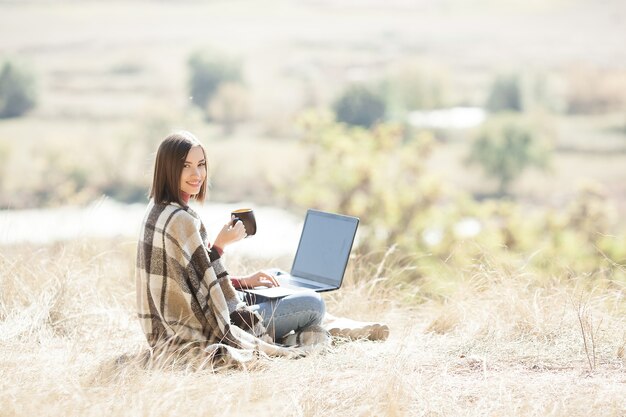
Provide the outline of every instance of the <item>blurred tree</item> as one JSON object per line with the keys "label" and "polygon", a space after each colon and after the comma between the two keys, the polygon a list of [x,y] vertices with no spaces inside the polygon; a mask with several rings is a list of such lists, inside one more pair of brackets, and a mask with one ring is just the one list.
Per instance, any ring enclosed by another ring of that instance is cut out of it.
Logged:
{"label": "blurred tree", "polygon": [[[557,217],[539,207],[534,210],[507,200],[487,200],[479,202],[445,189],[441,183],[428,172],[427,161],[434,144],[433,134],[423,131],[416,136],[407,136],[399,127],[386,123],[369,130],[335,122],[331,114],[314,112],[303,115],[300,121],[304,134],[301,143],[310,157],[308,164],[300,174],[283,180],[281,194],[298,207],[309,207],[354,215],[361,218],[358,251],[379,266],[374,276],[368,274],[366,279],[376,278],[385,281],[392,275],[402,278],[391,282],[401,285],[403,281],[420,280],[406,288],[416,299],[425,294],[444,294],[457,286],[467,268],[478,267],[477,273],[483,274],[497,265],[517,271],[522,264],[535,266],[549,273],[549,277],[594,273],[614,279],[626,280],[622,265],[626,255],[626,239],[601,233],[614,226],[615,217],[600,209],[596,196],[586,196],[583,204],[576,202],[568,213],[560,210]],[[512,178],[530,164],[543,165],[547,158],[547,152],[534,128],[520,118],[509,116],[490,121],[478,140],[477,155],[490,155],[485,158],[498,174],[503,169],[507,178]],[[486,275],[487,280],[501,280],[502,274]],[[392,265],[391,271],[382,272],[385,261]],[[604,216],[602,228],[592,224]]]}
{"label": "blurred tree", "polygon": [[190,72],[189,89],[192,102],[202,110],[206,110],[209,103],[221,84],[227,82],[240,82],[242,79],[242,72],[241,63],[236,60],[215,52],[197,51],[192,54],[188,61]]}
{"label": "blurred tree", "polygon": [[523,101],[520,77],[516,75],[498,75],[495,79],[491,87],[488,99],[487,98],[486,108],[492,112],[513,111],[520,112],[523,110]]}
{"label": "blurred tree", "polygon": [[367,219],[368,227],[362,248],[366,248],[368,242],[386,247],[397,244],[411,250],[420,244],[419,236],[425,225],[424,220],[439,198],[442,191],[438,182],[424,172],[426,160],[434,143],[432,134],[425,132],[405,140],[403,130],[395,125],[381,124],[370,130],[336,123],[330,114],[308,113],[301,118],[300,123],[305,132],[303,144],[312,151],[308,166],[301,177],[291,178],[294,183],[286,184],[286,196],[296,205],[346,213]]}
{"label": "blurred tree", "polygon": [[234,83],[228,82],[222,84],[218,89],[216,94],[210,102],[208,108],[208,113],[209,117],[222,125],[224,135],[228,136],[233,134],[238,124],[248,118],[250,114],[250,108],[247,91],[243,85],[239,83]]}
{"label": "blurred tree", "polygon": [[613,209],[607,202],[607,194],[605,190],[601,185],[591,182],[587,182],[579,185],[578,193],[567,209],[568,219],[569,226],[584,235],[587,241],[594,242],[601,236],[610,234],[611,230],[611,226],[615,224],[616,215]]}
{"label": "blurred tree", "polygon": [[33,76],[23,68],[10,61],[6,61],[3,66],[0,72],[0,118],[7,118],[20,116],[35,106],[36,102],[35,85]]}
{"label": "blurred tree", "polygon": [[448,107],[450,99],[450,92],[448,75],[446,69],[430,64],[413,64],[396,69],[385,79],[381,83],[381,90],[386,100],[387,115],[391,120],[400,121],[404,120],[407,112],[417,110],[427,110]]}
{"label": "blurred tree", "polygon": [[549,160],[550,150],[548,139],[540,134],[538,128],[520,116],[508,115],[490,119],[478,134],[472,144],[467,162],[479,164],[487,174],[497,179],[499,183],[498,192],[501,196],[507,193],[512,182],[527,168],[533,166],[545,168]]}
{"label": "blurred tree", "polygon": [[356,84],[348,87],[336,101],[333,107],[338,121],[354,126],[371,127],[376,123],[382,121],[385,115],[386,109],[385,101],[369,87],[361,84]]}
{"label": "blurred tree", "polygon": [[626,71],[622,70],[603,70],[595,68],[583,67],[572,67],[566,75],[567,89],[566,97],[567,105],[567,112],[575,114],[594,114],[621,111],[626,107]]}

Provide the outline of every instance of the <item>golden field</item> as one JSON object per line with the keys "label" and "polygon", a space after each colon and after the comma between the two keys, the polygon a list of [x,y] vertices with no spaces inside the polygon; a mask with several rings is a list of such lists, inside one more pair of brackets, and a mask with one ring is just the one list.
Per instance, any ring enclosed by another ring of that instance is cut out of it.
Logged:
{"label": "golden field", "polygon": [[[626,350],[624,288],[613,285],[590,288],[582,277],[569,283],[541,280],[521,270],[512,271],[487,261],[474,271],[466,271],[457,290],[446,299],[410,306],[394,285],[395,265],[367,265],[362,256],[353,261],[343,289],[324,295],[330,312],[358,319],[384,321],[390,325],[391,337],[385,342],[335,340],[332,350],[297,360],[278,359],[262,361],[254,369],[211,371],[196,371],[179,366],[146,369],[134,358],[147,347],[134,316],[134,241],[77,241],[39,247],[3,248],[0,264],[0,351],[0,415],[109,415],[114,416],[225,415],[341,416],[345,415],[478,416],[623,416],[626,409]],[[245,272],[242,259],[227,259],[230,271]],[[251,269],[273,261],[244,262]],[[583,344],[583,327],[589,348]]]}

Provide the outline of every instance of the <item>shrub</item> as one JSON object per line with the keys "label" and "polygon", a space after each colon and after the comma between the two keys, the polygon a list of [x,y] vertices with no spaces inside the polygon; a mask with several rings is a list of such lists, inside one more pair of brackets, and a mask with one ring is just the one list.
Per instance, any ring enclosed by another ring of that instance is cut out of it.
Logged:
{"label": "shrub", "polygon": [[0,118],[18,117],[34,107],[36,103],[34,79],[32,75],[24,69],[9,61],[4,63],[0,75]]}
{"label": "shrub", "polygon": [[242,79],[242,70],[240,62],[232,58],[213,52],[198,51],[192,54],[188,60],[188,64],[190,71],[189,90],[192,102],[202,110],[206,110],[209,103],[217,91],[220,85],[226,82],[240,82]]}
{"label": "shrub", "polygon": [[419,230],[423,225],[422,220],[438,199],[442,190],[437,181],[425,173],[425,161],[429,154],[434,140],[431,134],[424,132],[406,139],[402,129],[394,125],[380,124],[371,130],[335,123],[329,115],[309,113],[299,120],[305,132],[303,144],[310,147],[312,153],[308,168],[300,178],[290,178],[297,184],[286,184],[287,198],[296,205],[346,213],[368,219],[369,235],[363,238],[363,242],[372,241],[387,246],[403,242],[410,246],[414,244],[414,236],[406,231]]}
{"label": "shrub", "polygon": [[[382,123],[370,130],[335,123],[328,115],[309,113],[300,120],[305,133],[302,143],[311,158],[303,174],[288,179],[283,186],[283,195],[298,207],[309,207],[359,216],[363,222],[359,229],[358,251],[374,263],[381,262],[376,276],[367,276],[362,279],[388,281],[394,275],[394,284],[418,280],[407,286],[407,293],[419,298],[429,293],[444,294],[467,274],[497,280],[507,277],[493,272],[494,268],[504,271],[523,272],[546,271],[539,277],[569,277],[581,274],[625,282],[626,235],[618,229],[616,211],[610,208],[600,192],[585,190],[567,209],[557,213],[540,207],[531,207],[503,199],[478,201],[448,189],[428,172],[428,157],[435,143],[431,133],[421,131],[418,136],[408,137],[398,127]],[[497,131],[514,130],[516,135],[500,134],[515,144],[539,137],[521,119],[499,121]],[[385,262],[394,265],[394,272],[385,271],[382,267]]]}
{"label": "shrub", "polygon": [[487,109],[493,112],[512,111],[519,112],[523,110],[523,102],[521,82],[520,77],[516,75],[501,75],[496,77],[491,87],[486,105]]}
{"label": "shrub", "polygon": [[384,100],[368,86],[357,84],[348,87],[337,100],[333,107],[338,121],[354,126],[371,127],[376,123],[382,121],[385,115],[386,107]]}
{"label": "shrub", "polygon": [[498,191],[500,195],[506,194],[512,182],[526,169],[532,166],[546,168],[550,153],[547,138],[541,135],[538,128],[532,125],[523,118],[508,115],[503,117],[492,119],[481,130],[471,145],[470,152],[467,162],[479,164],[487,174],[497,179],[499,184]]}
{"label": "shrub", "polygon": [[429,110],[447,107],[450,101],[450,91],[447,70],[430,65],[420,64],[422,65],[408,65],[392,72],[381,84],[381,89],[386,99],[387,109],[394,120],[402,120],[408,111],[421,110]]}

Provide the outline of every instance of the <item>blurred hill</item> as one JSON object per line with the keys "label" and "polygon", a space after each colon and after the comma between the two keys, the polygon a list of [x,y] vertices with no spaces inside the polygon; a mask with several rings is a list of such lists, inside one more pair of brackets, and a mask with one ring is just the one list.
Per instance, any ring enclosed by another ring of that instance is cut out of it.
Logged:
{"label": "blurred hill", "polygon": [[[556,112],[562,116],[575,79],[583,98],[602,88],[621,101],[625,75],[626,6],[620,1],[593,2],[589,1],[451,1],[413,1],[277,1],[150,2],[0,1],[0,59],[13,59],[28,64],[36,79],[39,105],[25,117],[0,120],[1,208],[90,202],[103,193],[123,201],[144,201],[153,147],[169,130],[185,127],[209,144],[215,162],[213,198],[228,201],[252,199],[266,204],[271,187],[265,177],[285,175],[301,166],[303,156],[292,147],[299,134],[295,118],[309,107],[329,107],[345,86],[355,82],[376,83],[410,67],[438,81],[447,93],[444,105],[484,106],[494,77],[503,72],[538,74],[547,80],[544,90]],[[572,172],[607,185],[611,196],[626,201],[625,147],[626,111],[618,109],[557,120],[557,145],[570,151],[555,158],[552,187],[532,172],[523,176],[514,192],[536,200],[566,191],[556,202],[568,197]],[[212,49],[241,60],[248,113],[231,138],[225,138],[222,129],[192,106],[188,91],[189,70],[186,62],[194,50]],[[482,194],[491,187],[486,179],[461,164],[467,145],[453,141],[434,154],[433,169],[457,186]],[[235,148],[246,167],[241,171],[221,162]],[[27,163],[30,181],[24,186],[15,175]],[[464,131],[451,136],[466,143],[473,133]],[[612,77],[619,81],[602,87],[600,82]],[[249,186],[251,178],[263,183],[258,188]],[[593,156],[593,149],[610,151]]]}

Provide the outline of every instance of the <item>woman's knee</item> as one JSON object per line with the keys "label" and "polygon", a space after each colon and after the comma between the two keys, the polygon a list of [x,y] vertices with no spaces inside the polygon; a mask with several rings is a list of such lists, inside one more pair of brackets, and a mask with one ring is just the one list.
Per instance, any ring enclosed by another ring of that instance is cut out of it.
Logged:
{"label": "woman's knee", "polygon": [[298,298],[299,298],[298,303],[303,310],[307,310],[314,314],[316,319],[314,324],[320,324],[324,317],[326,308],[325,307],[325,303],[323,299],[319,293],[312,291],[308,291],[297,294]]}

